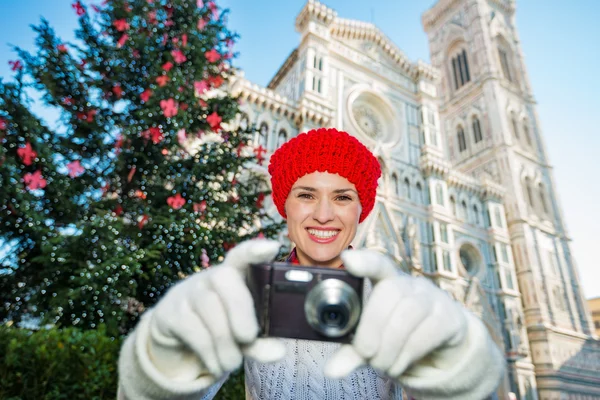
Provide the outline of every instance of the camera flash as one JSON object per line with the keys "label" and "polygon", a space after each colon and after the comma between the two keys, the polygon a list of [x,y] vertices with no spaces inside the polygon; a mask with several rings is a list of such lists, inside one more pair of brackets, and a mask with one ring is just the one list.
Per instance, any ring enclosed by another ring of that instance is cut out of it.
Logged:
{"label": "camera flash", "polygon": [[285,277],[288,281],[303,282],[309,282],[313,279],[313,275],[309,272],[308,271],[296,270],[289,270],[285,273]]}

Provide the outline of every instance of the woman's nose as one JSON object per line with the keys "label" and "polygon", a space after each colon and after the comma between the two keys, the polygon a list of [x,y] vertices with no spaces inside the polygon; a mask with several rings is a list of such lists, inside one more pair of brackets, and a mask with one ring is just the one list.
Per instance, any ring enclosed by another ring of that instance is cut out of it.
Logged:
{"label": "woman's nose", "polygon": [[330,200],[326,199],[320,199],[316,204],[315,209],[313,214],[313,218],[320,223],[325,223],[334,219],[334,206]]}

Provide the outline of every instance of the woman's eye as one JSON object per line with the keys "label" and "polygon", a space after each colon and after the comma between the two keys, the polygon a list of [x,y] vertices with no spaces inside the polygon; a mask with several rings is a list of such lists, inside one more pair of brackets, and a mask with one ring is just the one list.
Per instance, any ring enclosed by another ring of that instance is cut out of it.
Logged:
{"label": "woman's eye", "polygon": [[298,195],[299,198],[310,199],[312,198],[312,194],[302,193]]}
{"label": "woman's eye", "polygon": [[349,196],[344,195],[342,196],[338,196],[338,198],[336,199],[343,201],[350,201],[353,199]]}

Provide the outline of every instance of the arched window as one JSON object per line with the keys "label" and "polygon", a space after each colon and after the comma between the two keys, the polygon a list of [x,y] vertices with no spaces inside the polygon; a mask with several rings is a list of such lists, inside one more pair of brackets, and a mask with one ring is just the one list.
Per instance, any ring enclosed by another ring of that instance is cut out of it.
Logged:
{"label": "arched window", "polygon": [[450,202],[451,210],[452,214],[456,217],[458,217],[457,212],[456,202],[454,196],[450,196]]}
{"label": "arched window", "polygon": [[406,199],[409,200],[411,199],[410,186],[410,182],[408,178],[405,178],[404,181],[403,193]]}
{"label": "arched window", "polygon": [[436,186],[436,201],[438,205],[444,206],[444,201],[443,188],[441,183],[437,183]]}
{"label": "arched window", "polygon": [[503,37],[499,36],[497,37],[498,53],[498,57],[503,77],[510,82],[517,82],[517,77],[514,70],[512,63],[512,53],[511,48],[507,41]]}
{"label": "arched window", "polygon": [[454,54],[451,58],[451,63],[452,79],[454,83],[454,89],[456,90],[460,88],[470,81],[470,74],[466,50],[462,49],[454,53]]}
{"label": "arched window", "polygon": [[520,137],[519,135],[519,131],[517,121],[514,112],[511,112],[511,115],[510,115],[513,133],[514,136],[518,141]]}
{"label": "arched window", "polygon": [[424,202],[423,196],[423,192],[421,184],[418,182],[416,185],[416,197],[415,201],[420,204],[423,204]]}
{"label": "arched window", "polygon": [[528,203],[531,207],[534,207],[534,203],[533,192],[531,181],[529,177],[528,177],[526,178],[525,179],[525,186],[526,196]]}
{"label": "arched window", "polygon": [[466,202],[463,200],[461,203],[461,218],[466,221],[468,220],[468,210]]}
{"label": "arched window", "polygon": [[278,134],[277,147],[278,148],[282,145],[287,141],[287,132],[283,129],[281,129]]}
{"label": "arched window", "polygon": [[529,146],[532,146],[532,142],[529,130],[527,121],[525,119],[523,122],[523,131],[526,141]]}
{"label": "arched window", "polygon": [[324,59],[320,58],[318,64],[318,70],[322,71],[323,69],[323,60]]}
{"label": "arched window", "polygon": [[398,177],[396,173],[393,173],[392,176],[392,182],[394,193],[397,197],[398,196],[400,195],[399,190],[399,184]]}
{"label": "arched window", "polygon": [[476,225],[479,225],[480,223],[479,209],[478,209],[477,205],[473,205],[473,220]]}
{"label": "arched window", "polygon": [[538,194],[540,202],[542,206],[543,212],[547,214],[549,212],[547,203],[546,198],[546,194],[544,186],[540,183],[538,187]]}
{"label": "arched window", "polygon": [[248,129],[250,125],[249,121],[249,117],[246,113],[242,113],[241,115],[240,122],[240,126],[239,124],[240,129],[245,130],[247,130]]}
{"label": "arched window", "polygon": [[268,136],[269,128],[267,123],[266,122],[262,122],[260,126],[257,145],[262,145],[265,149],[267,146],[268,140]]}
{"label": "arched window", "polygon": [[500,228],[504,227],[503,226],[502,216],[501,215],[500,210],[497,206],[495,209],[495,215],[496,225]]}
{"label": "arched window", "polygon": [[315,55],[313,59],[313,68],[315,68],[316,70],[317,66],[317,56]]}
{"label": "arched window", "polygon": [[473,117],[472,124],[474,138],[474,142],[477,143],[481,141],[482,140],[482,136],[480,123],[478,118],[477,117]]}
{"label": "arched window", "polygon": [[457,135],[459,151],[461,152],[465,151],[467,147],[466,142],[464,131],[464,130],[460,125],[457,129]]}

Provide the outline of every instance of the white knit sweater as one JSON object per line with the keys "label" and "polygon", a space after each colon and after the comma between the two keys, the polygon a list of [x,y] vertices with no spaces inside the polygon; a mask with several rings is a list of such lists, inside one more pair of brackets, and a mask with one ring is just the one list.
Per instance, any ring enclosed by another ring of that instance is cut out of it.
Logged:
{"label": "white knit sweater", "polygon": [[371,368],[362,368],[352,373],[344,379],[338,380],[333,380],[325,378],[322,372],[326,362],[333,353],[341,345],[325,342],[298,340],[285,340],[287,353],[285,359],[280,362],[271,364],[263,364],[248,360],[245,363],[247,394],[247,399],[297,399],[302,400],[315,399],[332,400],[355,399],[402,399],[401,391],[398,385],[390,378],[380,375]]}

